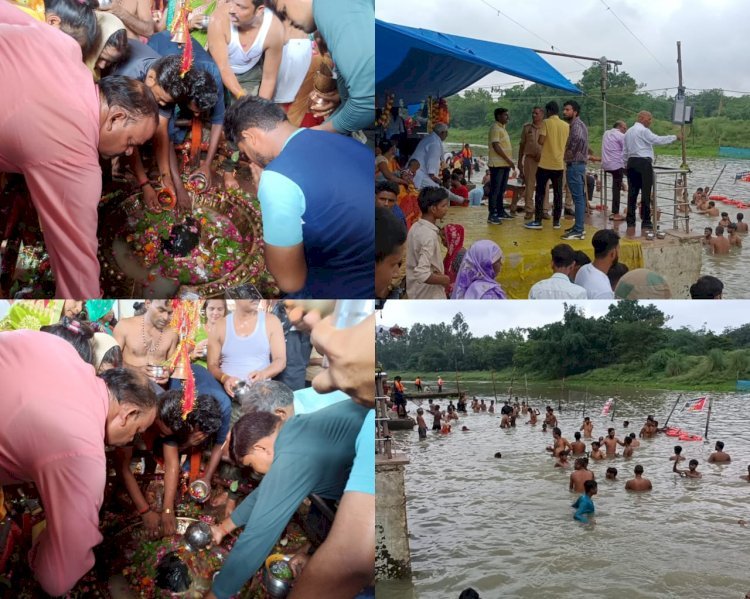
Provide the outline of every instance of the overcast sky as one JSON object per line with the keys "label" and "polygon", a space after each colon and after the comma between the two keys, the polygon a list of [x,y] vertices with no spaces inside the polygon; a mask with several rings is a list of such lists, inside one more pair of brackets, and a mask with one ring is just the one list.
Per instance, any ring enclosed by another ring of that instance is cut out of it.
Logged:
{"label": "overcast sky", "polygon": [[[497,331],[520,327],[536,327],[563,319],[563,302],[518,300],[489,302],[485,301],[454,301],[405,300],[401,301],[387,301],[383,310],[377,317],[376,324],[390,327],[396,324],[407,328],[417,322],[425,324],[450,323],[456,313],[461,312],[475,336],[492,335]],[[727,327],[737,327],[750,321],[750,302],[743,300],[692,301],[688,300],[647,301],[672,318],[666,325],[674,329],[686,326],[698,330],[705,324],[708,329],[720,333]],[[583,308],[586,315],[598,317],[607,314],[610,301],[587,301],[567,301]]]}
{"label": "overcast sky", "polygon": [[[566,3],[547,0],[527,0],[522,2],[503,0],[466,0],[459,2],[443,0],[376,0],[376,17],[385,21],[458,35],[543,50],[551,50],[590,57],[602,57],[622,61],[622,68],[650,90],[677,86],[676,41],[682,41],[683,77],[687,88],[718,88],[750,93],[750,70],[742,66],[748,50],[748,17],[750,6],[749,0],[580,0]],[[544,55],[545,59],[575,83],[590,62]],[[475,85],[506,83],[517,79],[496,72]],[[645,48],[627,31],[626,26],[643,42]],[[512,22],[509,17],[530,31]]]}

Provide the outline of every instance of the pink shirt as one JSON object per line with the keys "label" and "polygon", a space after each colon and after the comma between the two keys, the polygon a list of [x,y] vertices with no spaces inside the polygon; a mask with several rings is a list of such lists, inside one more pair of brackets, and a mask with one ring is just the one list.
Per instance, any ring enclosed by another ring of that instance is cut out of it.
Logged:
{"label": "pink shirt", "polygon": [[613,128],[606,131],[603,136],[602,143],[601,161],[602,169],[606,171],[615,171],[625,167],[624,152],[624,144],[625,134],[618,129]]}
{"label": "pink shirt", "polygon": [[45,511],[47,524],[30,553],[30,563],[41,586],[50,595],[57,596],[67,592],[94,564],[93,547],[101,542],[98,513],[102,504],[106,478],[105,443],[104,439],[108,405],[108,393],[105,383],[95,375],[93,367],[83,361],[73,347],[61,338],[42,332],[22,330],[0,333],[0,415],[0,485],[33,481],[39,491]]}
{"label": "pink shirt", "polygon": [[34,19],[8,2],[0,2],[0,150],[0,172],[22,173],[25,177],[33,203],[39,215],[51,264],[57,283],[57,297],[82,299],[100,297],[99,264],[97,257],[97,207],[101,194],[101,171],[98,160],[99,126],[99,98],[91,73],[83,63],[80,46],[68,35]]}

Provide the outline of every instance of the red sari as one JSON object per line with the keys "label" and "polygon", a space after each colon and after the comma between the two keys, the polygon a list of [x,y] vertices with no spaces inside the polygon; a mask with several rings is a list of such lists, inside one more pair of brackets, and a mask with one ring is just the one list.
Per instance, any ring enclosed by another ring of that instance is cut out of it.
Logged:
{"label": "red sari", "polygon": [[466,251],[463,247],[465,231],[463,226],[458,224],[446,224],[443,228],[446,244],[448,250],[444,260],[444,273],[450,277],[450,284],[448,288],[448,296],[452,291],[455,282],[461,262]]}

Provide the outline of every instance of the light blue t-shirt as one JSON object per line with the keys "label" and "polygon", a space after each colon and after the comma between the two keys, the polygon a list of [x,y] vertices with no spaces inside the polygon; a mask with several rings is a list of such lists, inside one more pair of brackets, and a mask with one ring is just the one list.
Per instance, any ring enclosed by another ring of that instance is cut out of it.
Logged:
{"label": "light blue t-shirt", "polygon": [[318,393],[311,387],[294,391],[294,398],[293,405],[295,415],[308,414],[319,410],[345,400],[350,400],[349,396],[341,391],[336,391],[325,394]]}
{"label": "light blue t-shirt", "polygon": [[[287,177],[275,171],[264,170],[261,176],[258,188],[258,197],[261,207],[264,241],[272,245],[282,247],[290,247],[303,242],[302,217],[306,208],[305,196],[300,187],[293,181]],[[295,136],[303,130],[298,128],[286,141],[283,147]]]}
{"label": "light blue t-shirt", "polygon": [[358,435],[355,444],[356,453],[349,478],[344,492],[360,492],[375,495],[375,410],[369,410]]}

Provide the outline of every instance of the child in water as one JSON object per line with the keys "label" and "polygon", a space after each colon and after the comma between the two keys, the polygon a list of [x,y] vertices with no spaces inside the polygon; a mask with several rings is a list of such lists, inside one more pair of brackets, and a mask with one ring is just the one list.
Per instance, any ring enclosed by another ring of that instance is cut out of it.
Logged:
{"label": "child in water", "polygon": [[593,515],[595,511],[594,502],[593,504],[592,498],[597,492],[598,485],[596,481],[592,480],[588,480],[584,482],[584,494],[579,497],[571,506],[577,510],[574,515],[574,519],[586,524],[590,523],[589,514]]}
{"label": "child in water", "polygon": [[417,420],[419,439],[423,440],[427,438],[427,426],[425,421],[423,417],[425,411],[421,408],[418,408],[417,413]]}

